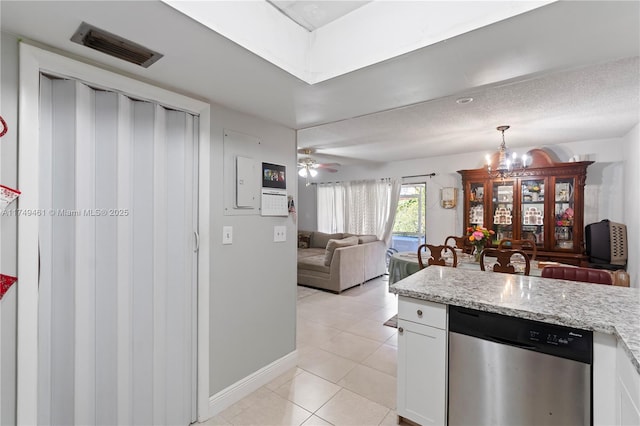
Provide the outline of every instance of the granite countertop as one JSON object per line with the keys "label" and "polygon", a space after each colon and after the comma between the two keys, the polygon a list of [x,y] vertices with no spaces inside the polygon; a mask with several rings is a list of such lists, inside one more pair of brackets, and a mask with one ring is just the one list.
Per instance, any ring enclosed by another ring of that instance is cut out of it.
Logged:
{"label": "granite countertop", "polygon": [[594,284],[580,283],[571,281],[479,271],[459,270],[457,268],[430,266],[390,286],[390,292],[403,296],[445,304],[471,308],[516,317],[611,334],[615,335],[621,342],[636,370],[640,373],[640,289]]}

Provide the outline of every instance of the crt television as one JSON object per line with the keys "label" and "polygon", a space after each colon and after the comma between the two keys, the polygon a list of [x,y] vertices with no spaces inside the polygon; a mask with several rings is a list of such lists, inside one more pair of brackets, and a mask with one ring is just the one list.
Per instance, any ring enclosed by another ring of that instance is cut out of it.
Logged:
{"label": "crt television", "polygon": [[608,269],[621,269],[626,268],[628,255],[627,248],[627,232],[626,225],[609,221],[606,219],[599,222],[590,224],[585,227],[585,231],[586,253],[589,259],[590,266]]}

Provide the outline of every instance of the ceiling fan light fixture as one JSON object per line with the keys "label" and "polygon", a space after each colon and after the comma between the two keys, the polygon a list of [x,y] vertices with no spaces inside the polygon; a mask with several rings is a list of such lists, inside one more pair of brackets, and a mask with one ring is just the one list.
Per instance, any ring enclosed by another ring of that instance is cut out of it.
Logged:
{"label": "ceiling fan light fixture", "polygon": [[299,176],[303,177],[303,178],[307,177],[308,172],[306,167],[302,167],[298,172]]}
{"label": "ceiling fan light fixture", "polygon": [[309,175],[310,173],[311,177],[316,177],[318,173],[318,171],[313,168],[310,168],[309,171]]}

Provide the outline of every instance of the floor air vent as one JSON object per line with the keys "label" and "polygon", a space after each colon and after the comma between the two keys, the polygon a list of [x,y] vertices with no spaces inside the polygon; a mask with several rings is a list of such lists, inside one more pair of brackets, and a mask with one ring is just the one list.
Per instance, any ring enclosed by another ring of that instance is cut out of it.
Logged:
{"label": "floor air vent", "polygon": [[146,68],[160,59],[163,55],[130,41],[83,22],[71,38],[71,41],[88,47],[109,55],[141,66]]}

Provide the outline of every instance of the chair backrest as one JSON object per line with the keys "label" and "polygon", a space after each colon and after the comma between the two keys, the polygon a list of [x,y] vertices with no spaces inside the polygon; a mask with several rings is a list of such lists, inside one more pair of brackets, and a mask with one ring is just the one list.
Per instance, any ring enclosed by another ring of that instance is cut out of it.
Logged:
{"label": "chair backrest", "polygon": [[580,267],[564,266],[551,265],[543,267],[541,276],[547,278],[561,279],[581,282],[603,284],[612,285],[613,283],[612,275],[609,271],[597,269]]}
{"label": "chair backrest", "polygon": [[537,248],[535,241],[526,239],[519,240],[509,239],[501,239],[497,247],[499,249],[508,249],[531,250],[530,260],[536,260]]}
{"label": "chair backrest", "polygon": [[423,269],[425,267],[422,259],[422,253],[424,253],[424,248],[427,248],[430,252],[430,256],[427,260],[427,265],[447,266],[445,259],[442,252],[450,251],[452,255],[452,267],[457,267],[457,255],[453,247],[445,245],[437,245],[423,244],[418,247],[417,253],[418,261],[420,269]]}
{"label": "chair backrest", "polygon": [[[444,245],[448,245],[462,250],[463,253],[469,254],[473,253],[474,247],[469,241],[467,237],[448,236],[445,240]],[[454,242],[451,245],[450,241]]]}
{"label": "chair backrest", "polygon": [[518,273],[511,261],[513,255],[519,254],[524,258],[525,266],[524,275],[530,275],[530,260],[527,254],[521,250],[512,250],[491,248],[487,248],[482,251],[480,258],[481,271],[485,271],[485,259],[487,256],[496,257],[498,263],[494,264],[493,269],[494,272],[507,273],[513,274]]}

